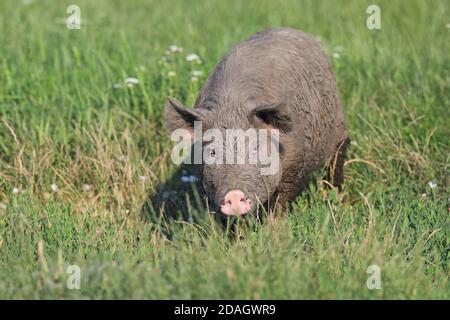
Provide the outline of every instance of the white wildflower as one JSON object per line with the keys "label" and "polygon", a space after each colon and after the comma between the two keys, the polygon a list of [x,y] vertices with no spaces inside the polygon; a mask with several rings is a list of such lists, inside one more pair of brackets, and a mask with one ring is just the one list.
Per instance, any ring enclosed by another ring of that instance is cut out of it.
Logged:
{"label": "white wildflower", "polygon": [[7,206],[5,203],[0,203],[0,209],[5,210],[6,210]]}
{"label": "white wildflower", "polygon": [[169,51],[173,53],[176,53],[184,51],[182,50],[184,49],[175,45],[171,45],[170,47],[169,45]]}
{"label": "white wildflower", "polygon": [[427,197],[427,194],[426,193],[422,193],[420,196],[423,198]]}
{"label": "white wildflower", "polygon": [[167,75],[168,77],[172,77],[171,78],[176,76],[176,73],[173,71],[169,71]]}
{"label": "white wildflower", "polygon": [[434,181],[429,181],[428,183],[428,187],[432,189],[436,188],[437,187],[437,183]]}
{"label": "white wildflower", "polygon": [[199,77],[204,73],[200,70],[194,70],[191,72],[192,76],[197,77]]}
{"label": "white wildflower", "polygon": [[340,54],[338,52],[334,52],[333,55],[333,57],[337,59],[340,58]]}
{"label": "white wildflower", "polygon": [[119,89],[124,87],[125,86],[130,88],[134,86],[135,85],[139,84],[139,80],[137,78],[131,77],[129,77],[125,79],[123,83],[114,83],[113,86],[114,89]]}
{"label": "white wildflower", "polygon": [[447,26],[445,27],[450,29],[450,23],[447,23],[446,25]]}
{"label": "white wildflower", "polygon": [[87,192],[91,190],[92,188],[92,186],[88,184],[84,184],[82,187],[83,191]]}
{"label": "white wildflower", "polygon": [[19,194],[20,193],[20,189],[16,187],[15,186],[12,190],[12,193],[15,194]]}
{"label": "white wildflower", "polygon": [[192,53],[186,56],[186,61],[191,62],[199,62],[201,61],[200,57],[196,54]]}
{"label": "white wildflower", "polygon": [[51,184],[51,188],[52,192],[56,193],[60,190],[59,189],[58,185],[54,183],[55,184]]}
{"label": "white wildflower", "polygon": [[191,82],[195,83],[198,82],[199,78],[198,80],[198,77],[194,76],[191,77]]}
{"label": "white wildflower", "polygon": [[139,175],[139,180],[143,182],[148,180],[148,176],[142,175],[140,177]]}
{"label": "white wildflower", "polygon": [[133,87],[135,85],[139,84],[139,80],[137,78],[131,77],[129,77],[125,79],[125,83],[127,87]]}
{"label": "white wildflower", "polygon": [[137,78],[131,77],[129,77],[125,79],[125,83],[138,84],[139,84],[139,80]]}

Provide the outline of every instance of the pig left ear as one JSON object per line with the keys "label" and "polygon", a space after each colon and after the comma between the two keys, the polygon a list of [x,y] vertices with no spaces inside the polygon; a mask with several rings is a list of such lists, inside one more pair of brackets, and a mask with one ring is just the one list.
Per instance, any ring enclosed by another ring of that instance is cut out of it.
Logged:
{"label": "pig left ear", "polygon": [[284,103],[280,103],[274,104],[260,106],[255,108],[252,112],[250,116],[250,121],[254,124],[255,128],[261,129],[265,128],[270,129],[277,129],[285,133],[291,130],[292,126],[289,107]]}
{"label": "pig left ear", "polygon": [[168,97],[166,102],[165,109],[164,117],[165,121],[165,126],[171,131],[182,128],[182,129],[186,129],[193,134],[194,126],[194,121],[202,121],[202,113],[198,109],[190,108],[185,107],[181,102],[172,97]]}

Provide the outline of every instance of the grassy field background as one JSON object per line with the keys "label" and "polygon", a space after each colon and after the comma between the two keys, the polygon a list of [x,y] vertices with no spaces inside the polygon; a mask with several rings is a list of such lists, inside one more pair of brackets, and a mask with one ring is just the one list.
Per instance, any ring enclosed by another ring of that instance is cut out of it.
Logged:
{"label": "grassy field background", "polygon": [[[449,1],[380,1],[382,30],[368,30],[366,8],[374,1],[101,1],[36,1],[1,0],[0,13],[0,298],[91,299],[112,298],[165,299],[184,298],[307,299],[330,298],[449,299],[449,224],[450,8]],[[162,232],[161,223],[146,218],[140,208],[159,182],[169,178],[176,168],[170,161],[170,142],[161,117],[166,95],[172,95],[191,106],[203,82],[224,53],[233,45],[259,31],[274,26],[287,26],[304,30],[318,37],[332,62],[345,107],[352,143],[346,164],[345,193],[323,197],[319,185],[312,185],[308,198],[299,198],[290,216],[275,218],[253,228],[240,230],[242,237],[237,239],[224,235],[204,212],[191,211],[197,222],[163,222],[171,232],[170,238]],[[67,7],[72,4],[80,6],[82,23],[81,30],[66,29]],[[381,268],[381,290],[367,289],[367,268],[374,264]],[[81,289],[69,290],[66,285],[69,265],[79,265],[81,272]],[[127,77],[137,78],[140,83],[130,87],[122,85]],[[190,53],[198,54],[201,61],[185,61]],[[170,53],[170,44],[183,48],[183,52]]]}

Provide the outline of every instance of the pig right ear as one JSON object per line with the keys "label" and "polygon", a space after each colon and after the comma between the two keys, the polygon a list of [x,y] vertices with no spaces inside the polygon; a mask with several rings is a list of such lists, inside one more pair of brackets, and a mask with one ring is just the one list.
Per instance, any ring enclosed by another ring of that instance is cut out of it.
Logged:
{"label": "pig right ear", "polygon": [[253,110],[251,114],[251,120],[256,128],[277,129],[285,133],[291,130],[292,126],[292,123],[290,115],[290,111],[288,107],[285,103],[279,103],[273,104],[265,105],[258,107]]}
{"label": "pig right ear", "polygon": [[168,97],[165,106],[165,112],[164,116],[165,122],[165,126],[172,132],[177,129],[185,129],[189,131],[193,137],[194,125],[194,121],[201,121],[202,118],[200,113],[196,110],[192,108],[188,108],[182,105],[182,103],[172,97]]}

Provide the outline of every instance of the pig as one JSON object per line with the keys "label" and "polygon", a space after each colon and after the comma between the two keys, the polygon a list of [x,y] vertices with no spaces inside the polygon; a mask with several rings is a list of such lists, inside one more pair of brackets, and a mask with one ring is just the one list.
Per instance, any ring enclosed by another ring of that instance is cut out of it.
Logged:
{"label": "pig", "polygon": [[[186,107],[172,96],[167,98],[164,115],[166,128],[171,131],[183,129],[193,138],[195,121],[202,123],[201,130],[216,129],[222,132],[227,129],[256,129],[277,130],[276,140],[279,152],[279,169],[275,174],[261,175],[261,163],[219,164],[201,164],[201,180],[212,211],[227,216],[238,216],[255,212],[258,202],[274,210],[280,208],[285,212],[304,189],[311,174],[321,168],[326,168],[326,182],[341,191],[344,178],[344,164],[349,138],[342,104],[331,65],[319,42],[312,36],[302,31],[289,28],[274,28],[257,33],[232,48],[222,59],[208,77],[195,102],[194,108]],[[201,141],[203,148],[207,150],[210,141]]]}

